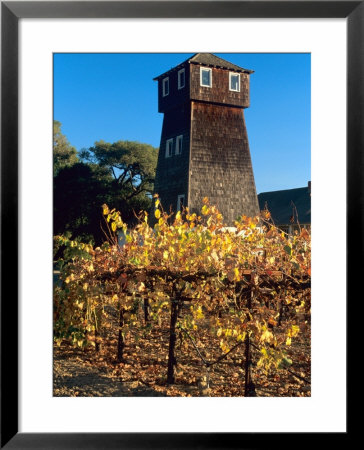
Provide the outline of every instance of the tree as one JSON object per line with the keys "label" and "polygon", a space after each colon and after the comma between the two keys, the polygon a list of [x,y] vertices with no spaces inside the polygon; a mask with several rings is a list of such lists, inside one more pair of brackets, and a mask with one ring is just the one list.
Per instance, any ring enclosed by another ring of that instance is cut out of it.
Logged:
{"label": "tree", "polygon": [[111,176],[104,169],[94,165],[79,162],[71,166],[62,168],[54,179],[54,234],[62,234],[69,231],[74,238],[79,237],[86,241],[92,240],[97,243],[103,242],[104,238],[101,228],[101,223],[103,222],[101,206],[105,200],[112,202],[113,198],[110,189]]}
{"label": "tree", "polygon": [[111,144],[102,141],[96,142],[94,147],[82,151],[79,160],[75,148],[70,145],[66,137],[60,132],[61,122],[54,121],[54,234],[71,233],[73,239],[78,237],[84,240],[92,240],[99,245],[103,240],[101,205],[106,203],[122,212],[123,219],[130,227],[137,223],[137,214],[142,210],[150,210],[151,201],[158,151],[150,145],[137,142],[121,141]]}
{"label": "tree", "polygon": [[128,201],[142,194],[152,194],[158,155],[158,149],[144,143],[129,141],[118,141],[113,144],[102,141],[95,142],[95,146],[81,152],[81,158],[85,161],[96,164],[108,170],[114,179],[113,187],[122,200]]}
{"label": "tree", "polygon": [[61,131],[61,122],[54,120],[53,125],[53,172],[55,177],[62,168],[71,166],[79,161],[77,154],[77,150],[72,146],[70,144],[67,138]]}

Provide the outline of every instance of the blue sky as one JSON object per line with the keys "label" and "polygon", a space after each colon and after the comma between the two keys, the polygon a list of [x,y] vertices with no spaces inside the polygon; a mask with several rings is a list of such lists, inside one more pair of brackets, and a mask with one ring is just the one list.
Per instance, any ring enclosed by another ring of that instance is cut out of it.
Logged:
{"label": "blue sky", "polygon": [[[191,53],[125,54],[54,54],[54,119],[62,122],[62,130],[72,145],[78,150],[92,146],[98,140],[109,142],[128,140],[143,142],[159,147],[163,116],[158,110],[157,82],[152,79],[193,55]],[[311,174],[311,63],[309,54],[269,54],[215,53],[216,55],[242,67],[256,71],[250,77],[250,107],[245,110],[245,117],[256,185],[258,193],[268,191],[293,188],[306,186]]]}

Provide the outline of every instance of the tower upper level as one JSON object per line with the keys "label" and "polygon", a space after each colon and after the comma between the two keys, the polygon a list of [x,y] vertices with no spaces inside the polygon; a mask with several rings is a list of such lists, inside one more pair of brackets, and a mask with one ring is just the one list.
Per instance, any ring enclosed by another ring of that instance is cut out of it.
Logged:
{"label": "tower upper level", "polygon": [[158,112],[164,112],[190,100],[219,104],[243,108],[249,107],[250,98],[249,93],[249,76],[253,71],[240,67],[214,55],[209,53],[197,53],[185,61],[154,79],[158,81]]}

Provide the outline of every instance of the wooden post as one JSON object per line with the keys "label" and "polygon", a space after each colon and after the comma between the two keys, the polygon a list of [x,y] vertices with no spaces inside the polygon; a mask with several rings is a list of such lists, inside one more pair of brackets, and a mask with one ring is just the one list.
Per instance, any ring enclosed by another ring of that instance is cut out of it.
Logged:
{"label": "wooden post", "polygon": [[174,367],[176,363],[176,359],[174,353],[176,341],[176,324],[178,316],[178,302],[174,295],[171,301],[171,312],[170,327],[169,350],[168,359],[167,382],[169,384],[174,384]]}
{"label": "wooden post", "polygon": [[95,351],[98,352],[100,351],[100,344],[98,340],[99,332],[98,334],[97,327],[95,326],[94,336],[95,342]]}
{"label": "wooden post", "polygon": [[278,322],[278,326],[282,326],[281,325],[283,319],[284,307],[285,303],[286,287],[286,278],[284,274],[283,277],[283,285],[284,283],[283,299],[281,294],[280,298],[279,311]]}
{"label": "wooden post", "polygon": [[250,392],[251,376],[251,370],[250,349],[250,339],[248,335],[247,335],[245,339],[245,368],[244,366],[245,372],[245,390],[244,395],[245,397],[249,397]]}
{"label": "wooden post", "polygon": [[100,320],[98,320],[98,315],[96,311],[97,310],[94,310],[95,324],[94,338],[95,340],[95,351],[98,352],[100,351],[100,343],[98,339],[99,335]]}
{"label": "wooden post", "polygon": [[149,321],[149,300],[146,296],[144,299],[144,319],[146,325]]}
{"label": "wooden post", "polygon": [[124,315],[124,310],[120,305],[119,316],[119,329],[118,334],[117,355],[117,361],[122,363],[123,359],[123,351],[125,347],[125,344],[123,335]]}
{"label": "wooden post", "polygon": [[[245,388],[244,397],[252,397],[256,396],[255,386],[252,380],[251,368],[252,364],[251,357],[250,338],[247,333],[245,340]],[[253,291],[252,286],[252,275],[251,278],[251,291],[248,297],[247,306],[250,313],[252,306]]]}

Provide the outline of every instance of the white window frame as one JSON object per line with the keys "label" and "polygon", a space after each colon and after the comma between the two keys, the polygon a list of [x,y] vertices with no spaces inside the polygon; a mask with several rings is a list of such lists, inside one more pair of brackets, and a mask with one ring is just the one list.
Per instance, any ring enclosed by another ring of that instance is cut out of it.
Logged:
{"label": "white window frame", "polygon": [[[183,139],[183,135],[180,135],[176,137],[175,154],[176,155],[180,155],[182,152]],[[181,143],[179,146],[179,142]],[[179,152],[179,148],[180,146],[180,150]]]}
{"label": "white window frame", "polygon": [[[178,89],[181,89],[185,87],[185,70],[184,68],[178,71]],[[180,74],[182,74],[183,72],[183,85],[180,83],[181,79]]]}
{"label": "white window frame", "polygon": [[[164,98],[166,96],[169,95],[169,77],[167,77],[162,80],[162,94]],[[166,84],[167,84],[168,89],[165,88]]]}
{"label": "white window frame", "polygon": [[171,138],[166,140],[166,146],[165,157],[167,158],[172,156],[173,154],[173,138]]}
{"label": "white window frame", "polygon": [[[229,90],[232,91],[236,92],[240,92],[240,85],[241,81],[240,79],[240,75],[239,73],[231,72],[229,74]],[[233,76],[237,76],[238,78],[238,89],[232,89],[232,78]]]}
{"label": "white window frame", "polygon": [[[211,88],[212,86],[212,70],[211,68],[201,67],[200,68],[200,86],[207,87]],[[208,85],[202,83],[202,75],[203,71],[209,71],[210,73],[210,84]]]}
{"label": "white window frame", "polygon": [[177,201],[177,211],[175,212],[181,211],[181,200],[183,199],[182,207],[183,206],[185,206],[184,202],[185,198],[185,195],[183,194],[179,195],[178,194]]}

